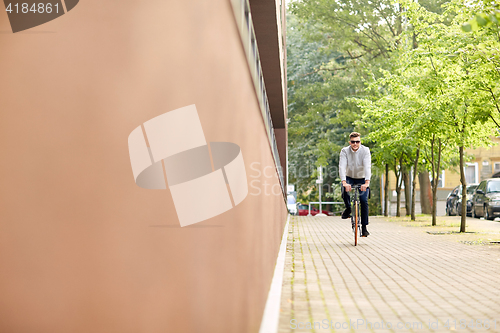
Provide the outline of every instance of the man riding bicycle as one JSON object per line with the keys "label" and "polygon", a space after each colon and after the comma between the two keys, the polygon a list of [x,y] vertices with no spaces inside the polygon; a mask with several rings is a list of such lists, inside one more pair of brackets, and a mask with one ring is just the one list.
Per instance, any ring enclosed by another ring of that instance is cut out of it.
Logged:
{"label": "man riding bicycle", "polygon": [[361,191],[360,197],[361,211],[362,237],[367,237],[369,233],[366,226],[369,224],[368,217],[368,196],[371,173],[371,156],[369,148],[361,144],[360,134],[356,132],[352,132],[349,137],[350,141],[350,145],[342,149],[340,153],[339,169],[340,177],[342,182],[343,198],[346,208],[342,214],[342,219],[348,219],[351,214],[350,194],[351,185],[361,185],[360,189]]}

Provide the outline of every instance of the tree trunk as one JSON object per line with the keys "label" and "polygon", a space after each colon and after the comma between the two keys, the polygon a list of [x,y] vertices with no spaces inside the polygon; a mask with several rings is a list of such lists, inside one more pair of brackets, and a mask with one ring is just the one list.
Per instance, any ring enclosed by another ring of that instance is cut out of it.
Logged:
{"label": "tree trunk", "polygon": [[432,210],[432,196],[429,176],[428,172],[419,172],[418,176],[419,180],[420,192],[420,198],[421,210],[423,214],[431,214]]}
{"label": "tree trunk", "polygon": [[389,164],[386,164],[385,177],[384,195],[385,199],[384,208],[384,216],[389,216],[388,212],[389,204]]}
{"label": "tree trunk", "polygon": [[405,215],[409,217],[411,210],[410,204],[411,200],[411,194],[410,177],[407,166],[405,167],[402,174],[404,184],[405,188],[405,208],[406,212]]}
{"label": "tree trunk", "polygon": [[435,135],[434,133],[432,138],[431,145],[431,168],[432,166],[431,175],[432,179],[431,183],[432,195],[432,203],[433,201],[432,210],[432,226],[436,226],[435,213],[435,209],[437,205],[436,201],[435,192],[436,187],[437,189],[436,172],[436,167],[434,151],[435,139]]}
{"label": "tree trunk", "polygon": [[397,172],[397,165],[398,167],[397,158],[395,161],[394,170],[395,168],[396,182],[397,201],[396,205],[397,209],[396,210],[396,216],[399,217],[401,216],[401,197],[402,181],[403,157],[401,157],[399,164],[399,172]]}
{"label": "tree trunk", "polygon": [[[462,188],[462,211],[461,218],[460,233],[466,232],[466,189],[466,180],[465,176],[464,153],[464,145],[466,122],[466,117],[464,117],[462,123],[460,131],[461,139],[461,144],[459,147],[460,169],[460,173]],[[467,102],[465,105],[465,116],[467,116],[468,108]],[[468,76],[468,71],[466,71],[466,72]]]}
{"label": "tree trunk", "polygon": [[[436,204],[433,204],[432,207],[432,226],[436,226],[437,224],[436,220],[437,206],[437,187],[438,179],[434,179],[432,183],[432,202]],[[435,185],[433,184],[436,183]]]}
{"label": "tree trunk", "polygon": [[440,171],[440,167],[442,147],[442,142],[440,138],[438,140],[437,158],[437,162],[434,157],[433,145],[431,146],[432,162],[432,171],[433,175],[432,188],[433,199],[432,216],[432,226],[436,226],[437,224],[436,220],[437,216],[437,190],[439,181]]}
{"label": "tree trunk", "polygon": [[467,209],[466,202],[467,202],[466,197],[467,194],[465,173],[464,166],[464,147],[460,145],[459,149],[460,161],[460,178],[462,186],[462,197],[461,218],[460,231],[461,233],[466,231],[466,213]]}
{"label": "tree trunk", "polygon": [[416,216],[415,210],[416,198],[416,185],[417,173],[420,150],[418,146],[416,153],[416,157],[414,162],[413,171],[412,189],[411,202],[411,220],[415,222]]}
{"label": "tree trunk", "polygon": [[401,216],[400,205],[401,193],[401,189],[398,185],[396,189],[397,195],[397,203],[396,216],[399,217]]}

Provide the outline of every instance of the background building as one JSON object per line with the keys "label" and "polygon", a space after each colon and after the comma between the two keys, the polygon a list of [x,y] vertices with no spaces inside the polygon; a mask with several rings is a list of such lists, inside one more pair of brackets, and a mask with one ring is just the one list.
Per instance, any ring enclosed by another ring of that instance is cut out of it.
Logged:
{"label": "background building", "polygon": [[[492,144],[488,147],[483,147],[472,149],[466,149],[466,154],[473,158],[466,163],[465,171],[467,184],[474,184],[491,177],[500,172],[500,138],[492,138]],[[441,174],[437,192],[438,202],[438,215],[445,215],[445,202],[448,195],[456,186],[460,185],[460,174],[459,167],[444,169]],[[391,201],[390,210],[391,215],[395,215],[396,209],[396,179],[392,171],[390,174],[390,199]],[[417,181],[416,206],[416,212],[420,214],[420,189]],[[401,207],[404,207],[404,190],[402,190],[401,197],[402,202]]]}

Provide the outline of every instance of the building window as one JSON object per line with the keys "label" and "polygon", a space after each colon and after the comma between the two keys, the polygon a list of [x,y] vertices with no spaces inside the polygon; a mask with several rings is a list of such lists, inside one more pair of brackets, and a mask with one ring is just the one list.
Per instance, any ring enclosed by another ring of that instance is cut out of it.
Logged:
{"label": "building window", "polygon": [[495,162],[494,165],[494,173],[500,172],[500,162]]}
{"label": "building window", "polygon": [[[438,188],[443,188],[445,183],[445,173],[444,169],[440,175],[439,174],[438,183]],[[433,173],[429,172],[429,176],[431,180],[431,185],[433,181],[432,178],[432,174]]]}
{"label": "building window", "polygon": [[445,172],[444,169],[439,177],[438,182],[438,188],[442,188],[445,187]]}
{"label": "building window", "polygon": [[476,162],[472,163],[466,163],[465,170],[466,183],[469,184],[473,184],[478,183],[479,179],[478,172],[478,164],[479,163]]}

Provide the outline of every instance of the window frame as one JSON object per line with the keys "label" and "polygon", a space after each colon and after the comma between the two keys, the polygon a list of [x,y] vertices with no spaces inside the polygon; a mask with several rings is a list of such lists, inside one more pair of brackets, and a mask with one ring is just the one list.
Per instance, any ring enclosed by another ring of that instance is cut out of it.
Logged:
{"label": "window frame", "polygon": [[[473,166],[475,167],[474,178],[475,178],[473,182],[469,183],[472,184],[481,183],[479,180],[479,167],[478,162],[465,162],[466,166],[464,168],[464,173],[466,172],[466,168],[469,166]],[[469,184],[468,182],[467,184]],[[479,186],[478,187],[479,189]]]}

